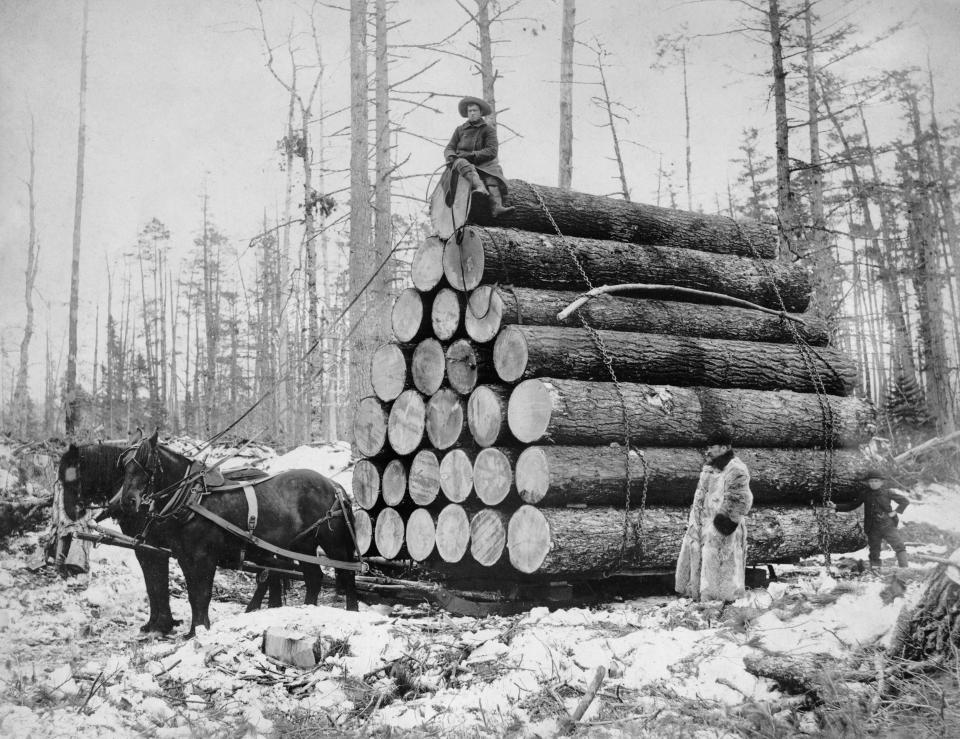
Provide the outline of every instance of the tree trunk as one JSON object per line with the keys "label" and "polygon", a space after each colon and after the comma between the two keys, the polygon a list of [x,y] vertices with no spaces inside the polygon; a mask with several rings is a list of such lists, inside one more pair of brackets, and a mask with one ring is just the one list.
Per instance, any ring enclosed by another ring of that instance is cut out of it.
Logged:
{"label": "tree trunk", "polygon": [[467,550],[470,539],[470,523],[466,511],[458,504],[450,503],[442,509],[437,519],[436,530],[436,549],[442,560],[451,563],[460,562]]}
{"label": "tree trunk", "polygon": [[[383,403],[377,397],[366,397],[358,404],[354,418],[354,437],[359,453],[363,456],[372,457],[383,451],[387,436],[389,420],[393,415],[393,410]],[[398,400],[404,397],[406,393],[416,393],[416,391],[407,390],[399,396]]]}
{"label": "tree trunk", "polygon": [[446,360],[443,347],[436,338],[426,338],[417,344],[412,356],[410,373],[414,386],[425,395],[430,396],[437,392],[440,388],[445,376]]}
{"label": "tree trunk", "polygon": [[493,65],[493,59],[491,31],[490,0],[476,0],[477,8],[476,20],[478,35],[478,49],[480,56],[479,72],[481,77],[483,98],[490,106],[493,112],[485,118],[490,125],[495,126],[496,122],[497,109],[495,97],[495,84],[498,74]]}
{"label": "tree trunk", "polygon": [[[821,407],[815,394],[726,389],[690,388],[622,383],[631,443],[645,445],[702,446],[711,432],[719,428],[730,429],[736,447],[776,447],[795,448],[824,447],[824,426]],[[548,439],[554,444],[575,445],[598,445],[623,442],[621,402],[613,384],[551,379],[525,381],[515,388],[510,397],[507,419],[511,431],[521,443],[533,443]],[[875,427],[875,415],[872,406],[861,399],[826,396],[833,422],[831,428],[834,448],[851,447],[869,440]]]}
{"label": "tree trunk", "polygon": [[562,11],[561,58],[560,64],[559,143],[559,165],[558,184],[560,189],[569,190],[572,182],[573,124],[573,101],[575,14],[575,0],[563,0]]}
{"label": "tree trunk", "polygon": [[432,445],[438,449],[443,450],[461,444],[469,438],[469,432],[466,422],[465,400],[449,387],[443,387],[430,397],[426,407],[426,433]]}
{"label": "tree trunk", "polygon": [[[792,343],[794,338],[785,321],[777,315],[735,306],[713,305],[602,294],[586,302],[578,311],[592,328],[621,331],[634,331],[657,334],[778,343]],[[483,343],[492,340],[503,326],[517,324],[544,326],[579,325],[575,315],[561,322],[556,315],[581,295],[577,292],[491,285],[481,285],[471,292],[465,313],[466,333],[475,341]],[[803,322],[794,322],[794,326],[805,341],[813,346],[826,346],[829,337],[825,323],[811,314],[791,315]]]}
{"label": "tree trunk", "polygon": [[421,292],[428,292],[439,286],[444,277],[442,266],[442,256],[444,245],[438,236],[430,236],[423,241],[416,251],[411,267],[411,277],[414,287]]}
{"label": "tree trunk", "polygon": [[467,423],[474,441],[481,447],[509,444],[514,440],[506,422],[509,396],[510,392],[508,388],[491,385],[480,385],[470,395],[467,405]]}
{"label": "tree trunk", "polygon": [[[426,405],[422,395],[414,389],[404,391],[394,402],[390,410],[386,425],[388,439],[393,450],[398,454],[403,455],[412,453],[420,446],[423,440],[426,423]],[[359,450],[359,433],[357,437]]]}
{"label": "tree trunk", "polygon": [[460,290],[472,290],[482,283],[502,283],[525,287],[580,290],[587,287],[577,262],[581,265],[592,285],[611,285],[637,283],[677,286],[722,294],[778,310],[782,299],[788,311],[802,312],[809,301],[809,278],[803,266],[757,260],[728,254],[715,254],[689,249],[634,245],[581,237],[560,237],[499,228],[467,227],[461,245],[454,239],[448,240],[443,255],[445,274],[450,285]]}
{"label": "tree trunk", "polygon": [[396,558],[400,553],[404,543],[405,527],[404,521],[398,511],[392,508],[385,508],[377,513],[376,520],[374,538],[379,555],[388,559]]}
{"label": "tree trunk", "polygon": [[[571,504],[623,506],[626,492],[626,463],[629,457],[630,489],[633,502],[638,505],[645,486],[647,504],[682,506],[692,503],[704,460],[702,450],[689,448],[648,447],[631,451],[628,458],[622,447],[531,446],[526,448],[516,462],[515,484],[521,499],[526,503],[547,507],[561,507]],[[736,454],[748,467],[755,506],[784,505],[811,505],[823,502],[825,451],[804,449],[736,448]],[[832,462],[832,501],[848,502],[856,499],[863,488],[860,479],[865,463],[858,451],[835,451]]]}
{"label": "tree trunk", "polygon": [[399,342],[411,342],[429,336],[431,331],[431,323],[432,295],[423,295],[414,288],[405,288],[397,297],[394,302],[391,315],[391,324],[394,335]]}
{"label": "tree trunk", "polygon": [[[511,204],[517,208],[514,214],[498,218],[494,224],[485,208],[474,208],[470,215],[472,220],[482,225],[493,225],[548,234],[557,233],[549,218],[549,213],[565,236],[604,239],[636,244],[677,247],[720,253],[772,259],[777,254],[776,233],[768,227],[753,221],[736,221],[727,217],[665,208],[532,184],[519,180],[508,180]],[[584,213],[592,214],[590,218],[584,218]],[[538,190],[544,205],[537,196]]]}
{"label": "tree trunk", "polygon": [[442,288],[435,294],[431,310],[431,324],[434,336],[443,341],[447,341],[453,338],[461,330],[464,304],[466,299],[462,293],[446,288]]}
{"label": "tree trunk", "polygon": [[[683,534],[687,527],[688,511],[683,508],[651,508],[643,511],[642,536],[639,542],[632,535],[621,562],[619,555],[623,535],[624,511],[617,508],[590,508],[583,510],[554,508],[540,509],[525,504],[512,515],[509,523],[507,544],[511,565],[520,572],[550,575],[601,573],[617,567],[644,569],[673,569],[677,561]],[[789,561],[819,553],[818,535],[820,524],[810,508],[778,508],[755,508],[747,519],[748,543],[747,564]],[[831,534],[832,550],[836,552],[855,551],[865,545],[860,518],[854,514],[840,514],[830,511],[821,519]],[[632,511],[631,522],[637,520],[638,512]]]}
{"label": "tree trunk", "polygon": [[452,449],[446,453],[440,463],[440,487],[448,501],[455,503],[461,503],[467,499],[473,489],[474,475],[473,463],[469,454],[463,449]]}
{"label": "tree trunk", "polygon": [[418,508],[412,512],[406,523],[405,540],[407,550],[411,558],[417,561],[421,561],[425,559],[433,552],[436,541],[436,521],[434,515],[424,508]]}
{"label": "tree trunk", "polygon": [[470,516],[470,552],[474,561],[486,567],[491,567],[500,562],[506,548],[507,532],[509,521],[509,515],[501,511],[486,508]]}
{"label": "tree trunk", "polygon": [[34,120],[32,115],[28,150],[29,156],[29,177],[26,183],[28,194],[29,234],[27,248],[27,263],[25,271],[25,285],[24,292],[26,312],[23,335],[20,345],[19,362],[14,390],[14,417],[17,436],[21,439],[28,438],[28,431],[30,423],[30,407],[28,381],[29,349],[34,329],[34,317],[33,296],[38,268],[39,243],[37,238],[36,219],[35,174],[35,131]]}
{"label": "tree trunk", "polygon": [[380,346],[374,353],[370,363],[371,383],[375,394],[382,400],[388,402],[396,399],[402,391],[410,387],[412,383],[411,363],[415,348],[409,344],[389,343]]}
{"label": "tree trunk", "polygon": [[79,277],[81,238],[82,208],[83,201],[86,133],[85,112],[86,108],[87,74],[88,0],[84,0],[81,50],[80,89],[78,139],[71,269],[71,277],[68,328],[68,350],[65,381],[65,432],[69,438],[77,433],[79,424],[78,411],[77,361],[78,345]]}
{"label": "tree trunk", "polygon": [[419,506],[428,506],[436,500],[440,490],[440,466],[437,453],[432,450],[425,449],[418,452],[414,457],[410,465],[408,480],[408,489],[411,499]]}
{"label": "tree trunk", "polygon": [[[608,331],[597,332],[602,344],[598,345],[594,336],[584,329],[514,325],[501,330],[494,345],[494,365],[499,378],[508,383],[539,376],[604,381],[611,381],[610,373],[604,361],[604,353],[611,358],[617,381],[645,382],[714,387],[815,392],[817,387],[804,357],[795,345],[778,344]],[[857,376],[855,367],[843,353],[829,348],[817,349],[812,361],[827,393],[846,396],[853,389]]]}
{"label": "tree trunk", "polygon": [[485,346],[475,344],[465,339],[459,339],[450,344],[446,351],[446,375],[448,383],[454,390],[463,395],[469,395],[479,382],[485,382],[495,378],[492,357],[492,349],[489,345]]}
{"label": "tree trunk", "polygon": [[778,229],[782,244],[789,250],[797,236],[796,231],[795,197],[790,182],[789,129],[786,107],[786,71],[783,64],[782,33],[779,6],[779,0],[768,0],[768,22],[771,41],[773,80],[773,93],[775,105],[776,156],[778,205],[777,204]]}

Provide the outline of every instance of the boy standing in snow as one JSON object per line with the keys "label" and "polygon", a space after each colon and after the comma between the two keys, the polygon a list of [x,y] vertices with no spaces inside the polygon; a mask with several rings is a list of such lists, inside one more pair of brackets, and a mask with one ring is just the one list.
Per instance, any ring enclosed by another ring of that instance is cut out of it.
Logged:
{"label": "boy standing in snow", "polygon": [[[884,474],[876,469],[869,469],[862,478],[866,487],[861,493],[859,499],[850,503],[835,505],[837,511],[850,511],[864,504],[864,529],[868,542],[870,568],[879,571],[881,566],[880,552],[884,539],[891,546],[896,555],[898,567],[909,567],[905,546],[898,530],[899,516],[909,504],[909,500],[904,496],[886,487]],[[898,506],[893,509],[893,501]]]}

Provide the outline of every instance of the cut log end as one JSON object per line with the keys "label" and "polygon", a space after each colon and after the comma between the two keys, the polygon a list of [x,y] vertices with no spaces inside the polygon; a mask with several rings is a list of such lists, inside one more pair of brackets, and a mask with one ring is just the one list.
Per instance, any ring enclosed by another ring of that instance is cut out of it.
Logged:
{"label": "cut log end", "polygon": [[542,500],[549,488],[550,479],[550,470],[547,455],[542,447],[529,447],[523,451],[518,459],[516,467],[516,486],[521,499],[528,504],[535,504]]}
{"label": "cut log end", "polygon": [[382,452],[387,437],[388,423],[388,417],[385,407],[378,398],[368,397],[361,400],[356,411],[354,422],[354,437],[360,454],[367,457],[374,456]]}
{"label": "cut log end", "polygon": [[402,455],[411,453],[419,447],[423,438],[426,421],[426,405],[420,393],[415,390],[411,389],[403,392],[392,405],[387,423],[387,434],[391,446],[395,452]]}
{"label": "cut log end", "polygon": [[553,403],[549,384],[539,379],[531,379],[518,384],[510,396],[507,415],[509,430],[521,443],[532,443],[544,437],[553,412]]}
{"label": "cut log end", "polygon": [[493,340],[500,329],[503,318],[504,302],[498,290],[493,285],[481,285],[471,292],[464,313],[464,321],[465,329],[470,338],[479,343],[485,343]]}
{"label": "cut log end", "polygon": [[402,500],[407,487],[407,473],[403,462],[398,459],[393,459],[386,465],[380,482],[381,488],[381,494],[383,501],[386,505],[395,506],[399,504]]}
{"label": "cut log end", "polygon": [[473,465],[467,453],[461,449],[453,449],[444,456],[440,464],[440,487],[449,502],[460,503],[466,500],[473,488]]}
{"label": "cut log end", "polygon": [[448,449],[458,442],[466,429],[465,418],[465,403],[453,389],[445,387],[433,394],[428,401],[426,408],[426,431],[431,444],[438,449]]}
{"label": "cut log end", "polygon": [[508,526],[507,545],[511,564],[519,571],[528,574],[535,572],[540,568],[551,547],[551,536],[548,522],[539,510],[529,505],[524,505],[511,516]]}
{"label": "cut log end", "polygon": [[452,503],[443,508],[438,517],[436,527],[436,545],[437,551],[443,560],[450,563],[456,563],[462,559],[468,548],[470,539],[470,523],[466,512],[460,505]]}
{"label": "cut log end", "polygon": [[432,516],[429,511],[423,508],[417,508],[410,516],[406,525],[406,546],[411,558],[417,561],[422,561],[430,555],[435,547],[436,537],[436,527]]}
{"label": "cut log end", "polygon": [[368,460],[359,460],[355,466],[352,478],[352,487],[354,499],[362,508],[368,510],[374,507],[380,498],[381,478],[376,466]]}
{"label": "cut log end", "polygon": [[354,531],[356,538],[356,544],[360,555],[367,554],[370,549],[373,538],[373,524],[369,513],[365,510],[356,510],[353,512],[354,518]]}
{"label": "cut log end", "polygon": [[436,499],[440,489],[440,466],[436,454],[429,450],[422,450],[413,457],[410,467],[408,484],[410,495],[415,503],[422,506],[428,505]]}
{"label": "cut log end", "polygon": [[478,383],[480,361],[477,352],[469,341],[465,339],[459,339],[450,344],[446,352],[446,376],[451,387],[462,395],[469,395]]}
{"label": "cut log end", "polygon": [[405,525],[398,511],[392,508],[386,508],[379,512],[376,518],[375,533],[375,542],[380,555],[388,559],[394,558],[399,554],[404,542]]}
{"label": "cut log end", "polygon": [[470,522],[470,547],[471,555],[475,561],[484,566],[489,567],[500,561],[506,545],[508,516],[504,513],[493,509],[484,509],[473,516]]}
{"label": "cut log end", "polygon": [[520,379],[526,369],[528,361],[528,352],[526,339],[523,333],[513,326],[507,326],[498,335],[494,345],[494,365],[497,375],[505,382],[512,383]]}
{"label": "cut log end", "polygon": [[427,292],[437,286],[443,277],[443,267],[442,263],[443,243],[438,237],[432,236],[425,239],[418,248],[414,256],[411,268],[411,276],[414,287],[423,292]]}
{"label": "cut log end", "polygon": [[462,233],[462,237],[459,244],[457,238],[449,238],[444,247],[442,262],[444,275],[449,283],[454,289],[462,291],[471,291],[479,285],[484,273],[484,252],[483,245],[476,227],[466,227]]}
{"label": "cut log end", "polygon": [[442,288],[435,296],[431,312],[431,323],[434,334],[438,339],[446,341],[454,337],[460,329],[463,311],[461,294],[449,288]]}
{"label": "cut log end", "polygon": [[439,390],[444,378],[446,363],[443,347],[436,338],[427,338],[416,345],[411,362],[411,375],[414,386],[421,392],[428,396],[433,394]]}
{"label": "cut log end", "polygon": [[371,381],[373,389],[378,398],[387,402],[395,400],[407,386],[407,379],[409,375],[407,359],[401,346],[395,343],[388,343],[377,348],[373,355],[371,362]]}
{"label": "cut log end", "polygon": [[507,408],[507,397],[504,390],[489,386],[483,385],[478,387],[470,394],[467,404],[467,417],[468,427],[473,438],[480,447],[489,447],[500,441],[505,430],[504,425]]}
{"label": "cut log end", "polygon": [[496,448],[486,448],[479,452],[474,462],[474,487],[478,496],[486,505],[493,506],[499,504],[507,497],[512,485],[512,473],[511,464],[504,452]]}
{"label": "cut log end", "polygon": [[419,292],[414,288],[406,288],[399,294],[394,303],[391,315],[391,324],[393,332],[399,342],[410,342],[426,334],[425,318],[426,314],[424,302]]}

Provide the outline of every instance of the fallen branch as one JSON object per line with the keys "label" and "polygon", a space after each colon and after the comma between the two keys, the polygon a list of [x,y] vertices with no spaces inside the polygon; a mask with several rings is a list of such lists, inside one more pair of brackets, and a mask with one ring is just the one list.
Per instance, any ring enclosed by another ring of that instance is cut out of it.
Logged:
{"label": "fallen branch", "polygon": [[571,716],[571,721],[575,723],[580,721],[594,699],[598,691],[606,676],[607,672],[605,667],[599,666],[585,693],[579,702],[575,710]]}
{"label": "fallen branch", "polygon": [[942,437],[935,437],[924,442],[894,457],[893,461],[898,464],[909,458],[935,448],[955,442],[960,438],[960,432],[959,430]]}

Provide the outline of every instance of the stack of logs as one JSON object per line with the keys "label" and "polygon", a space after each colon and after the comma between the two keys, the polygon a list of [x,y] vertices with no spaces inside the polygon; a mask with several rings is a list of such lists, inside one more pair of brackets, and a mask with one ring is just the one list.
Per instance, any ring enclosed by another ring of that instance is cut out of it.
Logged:
{"label": "stack of logs", "polygon": [[[838,514],[825,503],[855,497],[862,460],[854,447],[870,437],[874,413],[867,402],[850,396],[856,375],[852,362],[828,344],[826,326],[807,313],[810,283],[803,267],[777,260],[776,233],[761,224],[655,207],[509,181],[514,214],[494,224],[484,212],[471,212],[468,224],[446,240],[431,236],[420,246],[412,266],[412,286],[398,295],[391,315],[396,341],[379,347],[372,359],[373,395],[359,403],[354,431],[361,459],[352,477],[361,553],[412,559],[439,572],[457,571],[501,582],[538,576],[587,577],[624,570],[664,571],[675,565],[709,434],[721,427],[732,434],[738,454],[750,468],[755,507],[749,518],[749,563],[783,562],[825,551],[853,551],[865,544],[857,514]],[[645,290],[594,297],[564,321],[557,315],[589,287],[628,283],[644,283]],[[772,310],[735,306],[707,294],[720,294]]]}

